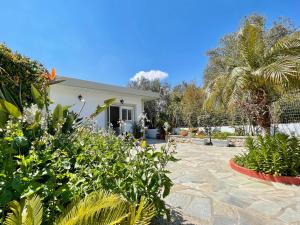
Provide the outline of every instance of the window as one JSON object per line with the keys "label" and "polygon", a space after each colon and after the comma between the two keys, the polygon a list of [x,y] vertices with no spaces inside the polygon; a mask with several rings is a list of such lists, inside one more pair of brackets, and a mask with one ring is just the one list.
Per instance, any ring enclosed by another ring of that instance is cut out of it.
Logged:
{"label": "window", "polygon": [[122,111],[122,115],[120,116],[122,116],[122,120],[125,121],[131,121],[132,119],[132,109],[124,109],[123,107]]}
{"label": "window", "polygon": [[126,121],[127,119],[127,109],[122,109],[122,120]]}
{"label": "window", "polygon": [[132,120],[132,110],[128,109],[128,120]]}

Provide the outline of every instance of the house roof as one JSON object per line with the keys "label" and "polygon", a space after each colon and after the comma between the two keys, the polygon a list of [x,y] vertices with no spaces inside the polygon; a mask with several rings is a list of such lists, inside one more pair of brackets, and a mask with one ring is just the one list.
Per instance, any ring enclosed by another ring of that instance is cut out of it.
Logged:
{"label": "house roof", "polygon": [[62,85],[76,87],[99,90],[104,90],[121,94],[140,96],[145,100],[151,100],[158,99],[159,97],[159,93],[150,91],[146,91],[130,88],[119,86],[107,84],[96,82],[78,79],[64,76],[60,76],[59,79],[61,79],[65,81],[57,85]]}

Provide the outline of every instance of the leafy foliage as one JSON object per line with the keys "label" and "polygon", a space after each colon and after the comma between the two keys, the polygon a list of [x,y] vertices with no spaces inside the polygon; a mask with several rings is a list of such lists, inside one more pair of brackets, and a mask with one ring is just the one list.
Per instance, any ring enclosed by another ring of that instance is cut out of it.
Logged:
{"label": "leafy foliage", "polygon": [[234,133],[226,132],[221,132],[216,131],[212,132],[212,138],[215,139],[228,140],[226,139],[230,136],[234,136],[235,135]]}
{"label": "leafy foliage", "polygon": [[133,122],[132,125],[132,135],[135,136],[133,137],[138,139],[142,137],[143,133],[141,132],[142,128],[141,124],[137,122]]}
{"label": "leafy foliage", "polygon": [[12,200],[29,196],[34,193],[39,193],[44,199],[46,207],[46,221],[50,219],[52,214],[56,214],[62,210],[66,204],[76,197],[76,194],[70,190],[69,184],[65,183],[71,177],[70,173],[72,162],[71,158],[76,156],[76,150],[74,147],[74,141],[80,133],[80,119],[76,114],[69,111],[69,107],[64,107],[58,104],[52,113],[47,110],[48,99],[40,94],[34,86],[31,87],[33,98],[37,105],[33,105],[20,109],[19,105],[15,105],[9,102],[5,99],[1,99],[1,105],[0,112],[4,113],[6,117],[2,124],[2,129],[0,129],[0,149],[1,153],[0,158],[0,188],[1,192],[0,197],[0,208],[2,213],[6,204]]}
{"label": "leafy foliage", "polygon": [[25,102],[29,104],[33,102],[33,100],[30,89],[33,82],[39,91],[40,89],[43,93],[46,89],[46,86],[48,82],[46,76],[43,75],[47,73],[47,70],[43,66],[43,65],[36,61],[32,60],[25,56],[23,56],[17,52],[15,53],[4,44],[0,44],[0,76],[1,84],[7,87],[10,87],[12,93],[17,93],[18,99],[21,98],[23,102]]}
{"label": "leafy foliage", "polygon": [[[91,121],[82,122],[76,113],[71,112],[68,106],[57,105],[52,112],[48,111],[48,99],[43,97],[33,85],[31,89],[36,103],[19,111],[18,106],[12,105],[20,112],[16,117],[13,110],[9,110],[7,105],[0,109],[8,115],[3,127],[0,131],[0,182],[0,201],[1,217],[3,217],[7,203],[11,201],[20,199],[37,194],[43,198],[44,208],[44,224],[50,224],[62,213],[67,205],[79,198],[84,198],[87,194],[101,189],[120,194],[132,204],[140,201],[143,195],[146,201],[153,204],[159,215],[167,212],[163,199],[169,193],[172,183],[167,176],[168,171],[164,168],[169,160],[174,160],[173,153],[167,145],[158,150],[143,143],[139,144],[132,136],[117,137],[110,133],[98,133],[94,127],[90,127]],[[103,106],[99,106],[91,118],[102,112],[115,99],[108,99]],[[2,99],[3,103],[7,103],[7,100]],[[136,211],[137,215],[142,212]]]}
{"label": "leafy foliage", "polygon": [[128,87],[136,89],[147,91],[157,92],[161,95],[159,99],[145,102],[144,107],[145,112],[149,121],[148,121],[147,125],[151,128],[155,128],[159,122],[161,114],[164,114],[166,108],[167,108],[169,95],[169,88],[170,90],[169,84],[165,83],[161,83],[159,79],[149,80],[143,77],[137,80],[133,81],[131,81],[128,85]]}
{"label": "leafy foliage", "polygon": [[202,107],[204,100],[205,94],[203,90],[204,89],[199,88],[193,83],[187,86],[183,95],[181,102],[182,111],[183,115],[183,118],[190,128],[191,127],[195,127],[199,124],[197,124],[197,119],[199,115],[200,115],[202,111]]}
{"label": "leafy foliage", "polygon": [[[125,225],[149,224],[155,214],[155,210],[152,204],[145,203],[143,196],[139,204],[130,204],[122,199],[117,195],[111,194],[101,191],[97,192],[93,192],[80,201],[72,203],[58,219],[53,224],[60,225],[95,224],[112,225],[116,224]],[[10,209],[12,212],[8,214],[4,223],[6,225],[38,225],[42,224],[43,208],[41,199],[36,194],[35,196],[26,198],[25,203],[21,204],[17,201],[10,202]]]}
{"label": "leafy foliage", "polygon": [[98,134],[91,135],[91,132],[83,132],[78,139],[78,143],[81,151],[77,158],[77,168],[80,169],[81,176],[76,178],[74,181],[77,185],[71,188],[89,192],[91,188],[93,189],[99,186],[112,192],[120,194],[126,199],[131,202],[137,202],[144,195],[146,200],[154,204],[158,214],[165,214],[167,211],[163,198],[169,194],[172,183],[170,179],[167,175],[169,172],[166,168],[168,161],[175,161],[174,154],[174,145],[170,143],[158,149],[148,145],[144,142],[139,143],[129,135],[121,138],[108,133]]}
{"label": "leafy foliage", "polygon": [[295,137],[290,137],[286,135],[282,134],[278,134],[274,136],[264,136],[266,137],[259,136],[255,139],[250,137],[247,140],[247,152],[234,158],[234,161],[241,166],[260,172],[273,175],[280,176],[299,176],[300,172],[300,144],[299,140]]}

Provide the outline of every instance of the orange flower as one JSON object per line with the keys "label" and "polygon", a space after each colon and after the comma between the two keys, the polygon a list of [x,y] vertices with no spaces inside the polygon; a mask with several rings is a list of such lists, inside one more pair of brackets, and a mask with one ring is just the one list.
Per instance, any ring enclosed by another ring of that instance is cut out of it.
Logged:
{"label": "orange flower", "polygon": [[52,72],[50,78],[50,80],[55,80],[56,76],[56,71],[54,67],[52,70]]}
{"label": "orange flower", "polygon": [[51,74],[47,71],[46,74],[46,78],[50,81],[51,81],[55,80],[56,76],[56,72],[55,68],[53,68]]}

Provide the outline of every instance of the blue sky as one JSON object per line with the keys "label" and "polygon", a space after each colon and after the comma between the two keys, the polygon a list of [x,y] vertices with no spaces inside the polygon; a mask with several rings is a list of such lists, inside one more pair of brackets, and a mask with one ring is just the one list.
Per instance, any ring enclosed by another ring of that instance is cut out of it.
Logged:
{"label": "blue sky", "polygon": [[126,85],[130,78],[140,71],[158,70],[169,74],[165,80],[174,85],[184,80],[189,81],[195,81],[201,84],[204,69],[207,62],[206,51],[216,46],[220,38],[225,34],[236,30],[244,16],[256,13],[266,16],[269,23],[280,16],[289,17],[296,26],[300,27],[300,0],[294,0],[186,0],[90,0],[53,0],[49,1],[41,0],[12,0],[6,1],[2,0],[0,11],[0,42],[5,42],[9,47],[43,63],[49,69],[55,66],[59,75],[64,75],[111,84]]}

